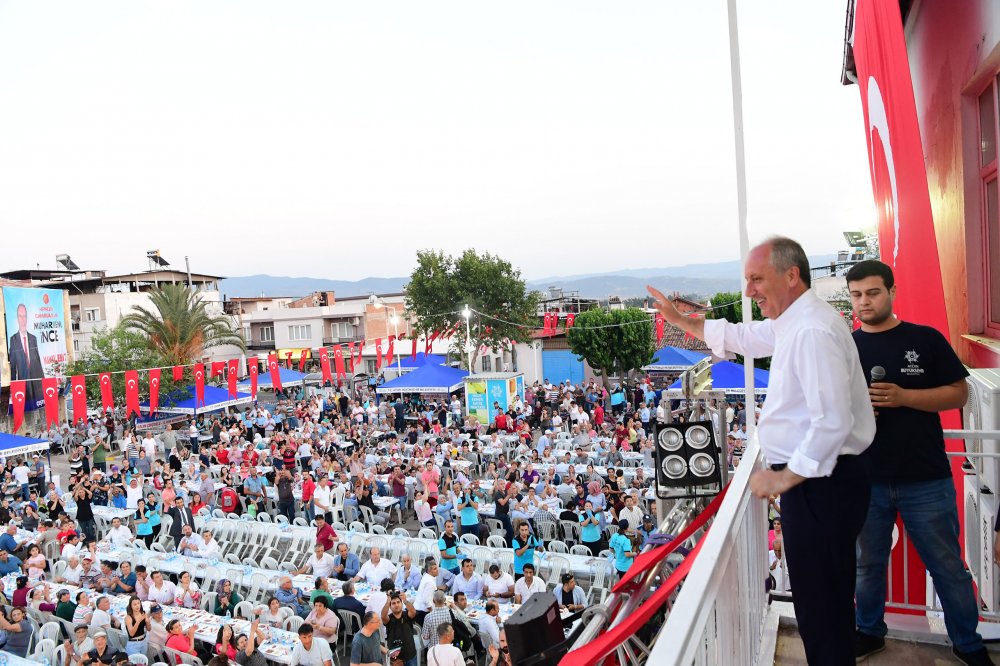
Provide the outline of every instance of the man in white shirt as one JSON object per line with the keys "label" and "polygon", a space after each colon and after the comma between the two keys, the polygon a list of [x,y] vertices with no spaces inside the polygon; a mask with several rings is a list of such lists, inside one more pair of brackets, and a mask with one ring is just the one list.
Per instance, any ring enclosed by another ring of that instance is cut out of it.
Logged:
{"label": "man in white shirt", "polygon": [[152,584],[149,588],[148,597],[149,601],[159,604],[169,605],[173,605],[176,599],[176,588],[170,581],[164,580],[162,572],[155,570],[152,574]]}
{"label": "man in white shirt", "polygon": [[90,624],[95,627],[100,627],[104,629],[111,627],[117,628],[117,621],[110,615],[110,601],[108,596],[101,596],[97,598],[96,607],[93,612]]}
{"label": "man in white shirt", "polygon": [[636,503],[634,497],[627,493],[624,497],[624,503],[625,507],[619,512],[619,519],[627,520],[629,524],[633,529],[637,529],[642,525],[643,517],[643,511],[635,506]]}
{"label": "man in white shirt", "polygon": [[202,543],[192,554],[192,556],[208,559],[218,559],[221,555],[221,548],[218,542],[214,539],[211,530],[204,530],[201,537]]}
{"label": "man in white shirt", "polygon": [[488,640],[484,642],[487,648],[491,645],[499,645],[499,605],[495,600],[486,601],[485,608],[485,613],[479,617],[479,628],[482,633],[485,634]]}
{"label": "man in white shirt", "polygon": [[115,517],[112,521],[112,527],[107,534],[106,539],[113,547],[118,548],[128,545],[133,541],[134,536],[127,526],[123,525],[120,518]]}
{"label": "man in white shirt", "polygon": [[201,537],[193,532],[193,527],[189,524],[185,524],[182,529],[182,538],[178,544],[177,551],[186,556],[197,556],[198,552],[204,543]]}
{"label": "man in white shirt", "polygon": [[705,341],[717,357],[731,351],[755,358],[772,357],[767,410],[763,413],[758,429],[760,445],[769,468],[752,473],[750,488],[760,498],[781,494],[783,526],[797,621],[809,663],[850,663],[854,659],[855,621],[856,540],[867,514],[871,487],[866,458],[862,457],[875,436],[875,418],[855,343],[841,315],[810,290],[809,262],[799,243],[778,236],[752,249],[745,264],[746,295],[756,301],[767,320],[743,324],[684,317],[662,293],[649,288],[667,322]]}
{"label": "man in white shirt", "polygon": [[141,443],[142,447],[146,454],[146,457],[151,461],[157,459],[157,443],[151,432],[147,431],[146,435],[143,438]]}
{"label": "man in white shirt", "polygon": [[427,666],[465,666],[466,662],[462,652],[456,647],[452,643],[454,639],[454,631],[453,627],[450,623],[446,622],[438,625],[437,630],[437,636],[438,640],[437,644],[429,648],[427,654]]}
{"label": "man in white shirt", "polygon": [[302,624],[298,630],[299,642],[291,652],[291,663],[303,666],[332,666],[333,656],[328,640],[316,639],[313,634],[313,627],[309,624]]}
{"label": "man in white shirt", "polygon": [[[356,583],[363,579],[372,587],[377,589],[385,578],[390,578],[394,577],[396,570],[396,566],[389,561],[380,557],[380,550],[377,546],[370,549],[370,559],[362,565],[358,573],[353,579]],[[377,610],[380,612],[381,608]]]}
{"label": "man in white shirt", "polygon": [[533,564],[529,563],[525,563],[523,567],[523,576],[515,582],[514,589],[514,601],[519,604],[525,602],[532,594],[546,592],[545,582],[535,576],[535,568]]}
{"label": "man in white shirt", "polygon": [[314,547],[314,554],[310,556],[304,565],[293,573],[296,575],[300,575],[309,571],[312,576],[327,578],[332,576],[335,564],[334,558],[326,552],[323,545],[317,543]]}
{"label": "man in white shirt", "polygon": [[67,566],[64,570],[62,575],[56,579],[56,582],[63,583],[69,583],[75,585],[79,585],[80,581],[80,577],[83,572],[83,569],[80,563],[80,557],[76,554],[69,556]]}
{"label": "man in white shirt", "polygon": [[495,599],[500,603],[509,603],[513,600],[515,593],[514,589],[515,585],[513,577],[505,571],[501,571],[498,565],[492,563],[489,568],[489,575],[484,578],[484,597],[491,599]]}
{"label": "man in white shirt", "polygon": [[433,604],[433,595],[437,588],[437,583],[438,565],[433,557],[427,557],[425,561],[424,572],[421,578],[417,591],[414,606],[418,613],[418,619],[422,621],[423,618],[431,608]]}

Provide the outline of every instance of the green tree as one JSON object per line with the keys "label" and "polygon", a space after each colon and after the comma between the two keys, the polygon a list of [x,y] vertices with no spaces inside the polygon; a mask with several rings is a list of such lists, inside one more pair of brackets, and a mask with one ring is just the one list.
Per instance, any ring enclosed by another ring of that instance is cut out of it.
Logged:
{"label": "green tree", "polygon": [[193,291],[183,284],[165,284],[148,292],[156,312],[144,307],[136,307],[133,312],[122,319],[121,324],[127,329],[141,333],[148,340],[148,345],[165,359],[169,365],[186,364],[203,357],[205,350],[215,346],[232,345],[245,350],[245,342],[241,334],[234,330],[229,319],[223,315],[214,315],[208,312],[206,303]]}
{"label": "green tree", "polygon": [[472,248],[457,257],[431,250],[417,252],[417,264],[406,288],[406,309],[416,331],[445,331],[458,327],[453,350],[457,352],[465,365],[468,356],[464,353],[465,335],[465,320],[461,313],[467,304],[474,312],[470,320],[470,335],[473,347],[473,366],[480,356],[480,348],[484,346],[496,351],[508,342],[528,342],[531,338],[531,329],[537,325],[538,294],[527,290],[519,271],[508,262],[488,253],[479,254]]}
{"label": "green tree", "polygon": [[[114,328],[105,328],[95,332],[92,338],[92,348],[84,353],[68,366],[66,373],[69,376],[81,374],[92,375],[86,378],[88,402],[92,405],[100,403],[101,392],[97,373],[111,372],[112,391],[117,401],[124,402],[125,382],[123,371],[128,370],[170,366],[172,363],[151,347],[143,334],[128,329],[121,324]],[[160,402],[165,405],[165,396],[176,387],[169,369],[161,373]],[[148,378],[140,374],[139,385],[141,394],[146,395],[148,386]]]}
{"label": "green tree", "polygon": [[622,376],[652,362],[655,353],[654,326],[651,316],[639,307],[613,311],[594,309],[576,315],[573,327],[569,329],[567,337],[570,348],[577,356],[586,361],[603,380],[605,386],[610,387],[608,377],[612,375]]}
{"label": "green tree", "polygon": [[[706,319],[723,319],[732,323],[743,323],[742,296],[741,292],[718,292],[710,298],[712,308],[706,315]],[[753,320],[760,321],[764,318],[757,303],[751,300],[752,316]],[[770,358],[755,359],[755,368],[770,369]],[[736,362],[743,364],[745,358],[741,355],[736,355]]]}

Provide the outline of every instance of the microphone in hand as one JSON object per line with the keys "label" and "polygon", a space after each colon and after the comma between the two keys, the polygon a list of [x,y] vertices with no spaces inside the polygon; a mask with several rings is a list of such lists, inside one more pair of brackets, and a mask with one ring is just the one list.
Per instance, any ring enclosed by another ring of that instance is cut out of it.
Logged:
{"label": "microphone in hand", "polygon": [[885,379],[886,375],[886,371],[882,366],[876,365],[871,368],[870,373],[870,384],[881,382]]}

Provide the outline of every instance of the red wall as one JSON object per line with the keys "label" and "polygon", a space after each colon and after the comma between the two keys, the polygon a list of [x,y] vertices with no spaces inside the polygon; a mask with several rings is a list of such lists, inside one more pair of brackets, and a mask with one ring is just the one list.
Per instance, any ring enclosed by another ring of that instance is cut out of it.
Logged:
{"label": "red wall", "polygon": [[906,22],[907,46],[923,146],[949,320],[950,339],[965,363],[977,367],[1000,367],[1000,354],[962,338],[963,334],[983,332],[983,313],[982,240],[979,225],[980,215],[978,169],[964,167],[978,164],[976,96],[991,73],[995,74],[1000,62],[1000,4],[995,0],[918,0]]}

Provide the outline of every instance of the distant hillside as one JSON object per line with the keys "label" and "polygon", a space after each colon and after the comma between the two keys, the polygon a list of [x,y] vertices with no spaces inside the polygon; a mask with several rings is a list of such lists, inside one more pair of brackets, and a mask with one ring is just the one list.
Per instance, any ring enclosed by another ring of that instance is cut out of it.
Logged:
{"label": "distant hillside", "polygon": [[[739,260],[713,263],[691,264],[666,268],[628,269],[598,274],[585,274],[546,278],[528,281],[528,288],[546,292],[551,286],[560,287],[565,291],[577,291],[582,297],[603,299],[612,295],[624,297],[646,295],[645,285],[650,284],[665,292],[677,291],[686,294],[710,295],[720,291],[732,291],[740,289],[741,270]],[[227,297],[280,296],[301,296],[316,291],[333,291],[342,296],[356,296],[371,293],[395,293],[403,291],[409,277],[369,277],[355,281],[302,277],[287,277],[260,274],[229,278],[221,281],[221,291]],[[835,259],[837,255],[817,255],[809,258],[812,266],[824,265]]]}
{"label": "distant hillside", "polygon": [[333,291],[340,296],[350,296],[365,295],[369,293],[401,293],[409,277],[370,277],[355,281],[337,280],[306,277],[287,277],[259,274],[254,275],[228,278],[220,282],[220,290],[227,297],[251,297],[263,295],[270,296],[301,296],[317,291]]}
{"label": "distant hillside", "polygon": [[675,291],[685,294],[695,294],[710,295],[720,291],[732,291],[740,289],[740,280],[736,278],[699,278],[668,275],[660,275],[649,277],[636,277],[617,275],[607,275],[563,280],[558,279],[541,282],[528,283],[529,288],[545,292],[552,286],[560,287],[565,291],[575,291],[585,298],[605,299],[609,296],[632,297],[646,295],[646,285],[649,284],[666,293]]}

